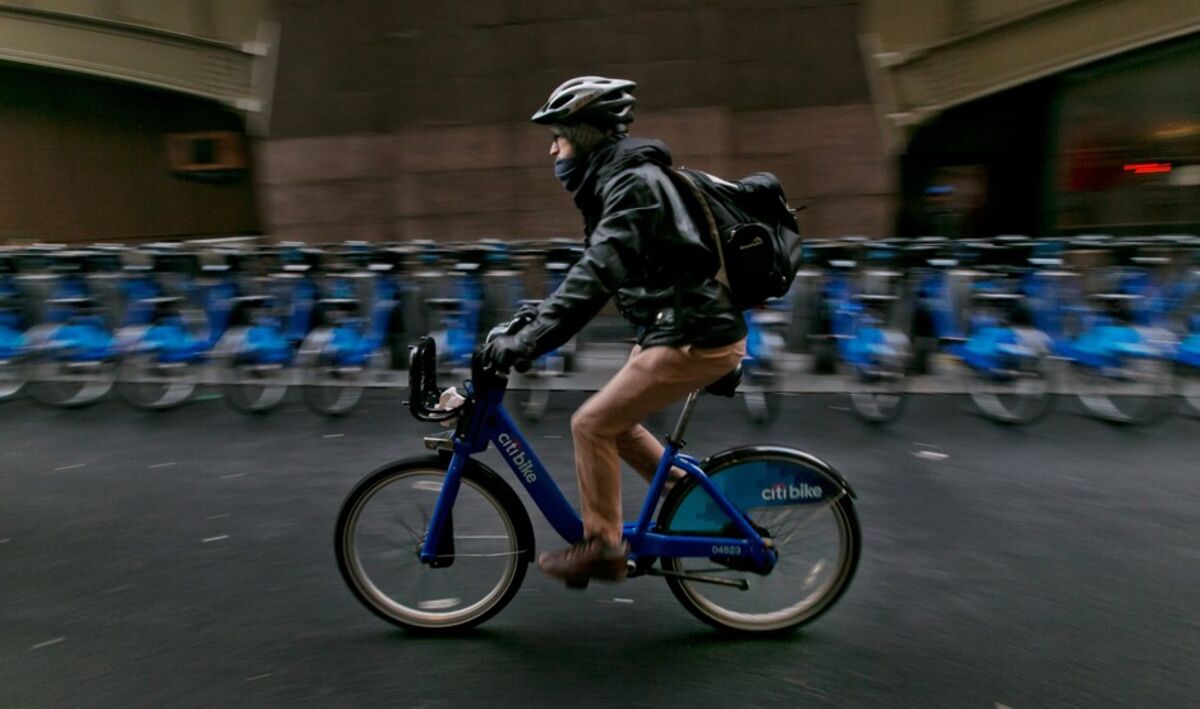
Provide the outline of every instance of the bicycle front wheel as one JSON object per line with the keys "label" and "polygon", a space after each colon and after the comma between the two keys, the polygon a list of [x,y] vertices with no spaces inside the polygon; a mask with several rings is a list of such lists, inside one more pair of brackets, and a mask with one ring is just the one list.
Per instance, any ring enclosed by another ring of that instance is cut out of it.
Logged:
{"label": "bicycle front wheel", "polygon": [[447,472],[448,458],[431,457],[393,463],[372,473],[357,485],[343,504],[336,529],[336,553],[340,571],[356,597],[376,615],[389,622],[411,630],[432,631],[460,630],[481,623],[500,611],[514,597],[524,577],[533,552],[533,536],[529,519],[515,494],[496,474],[473,461],[467,464],[436,564],[423,564],[418,556]]}
{"label": "bicycle front wheel", "polygon": [[[749,448],[716,456],[706,474],[740,508],[748,521],[771,544],[779,559],[766,573],[739,557],[669,558],[661,560],[669,586],[680,603],[699,619],[722,630],[749,633],[781,632],[807,624],[829,609],[847,588],[856,569],[861,549],[861,533],[852,500],[844,483],[807,455],[786,449]],[[699,484],[688,478],[667,497],[658,524],[663,533],[736,537],[731,524]],[[747,583],[747,588],[711,583],[713,579]],[[687,579],[688,575],[704,577],[707,581]]]}

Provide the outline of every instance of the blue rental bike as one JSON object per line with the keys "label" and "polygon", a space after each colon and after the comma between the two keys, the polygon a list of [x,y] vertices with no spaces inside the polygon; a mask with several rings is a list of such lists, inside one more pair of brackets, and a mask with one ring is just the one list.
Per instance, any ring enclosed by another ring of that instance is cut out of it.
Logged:
{"label": "blue rental bike", "polygon": [[746,346],[746,356],[743,362],[746,382],[742,389],[743,401],[747,415],[752,422],[758,425],[767,425],[774,421],[780,411],[780,381],[782,374],[780,365],[781,355],[784,349],[784,336],[780,333],[788,327],[788,317],[781,305],[785,301],[781,299],[773,299],[762,306],[745,312],[745,319],[747,327]]}
{"label": "blue rental bike", "polygon": [[[471,379],[464,383],[465,401],[450,410],[439,410],[434,340],[424,337],[412,352],[409,407],[418,421],[456,422],[452,435],[425,438],[432,454],[389,463],[369,474],[354,487],[341,507],[334,536],[338,567],[354,595],[378,617],[407,629],[431,632],[459,630],[483,622],[500,611],[516,594],[537,549],[530,520],[516,493],[476,457],[493,443],[521,485],[561,539],[573,544],[583,539],[583,524],[503,405],[508,377],[483,366],[477,353],[471,361]],[[688,396],[636,520],[624,525],[630,577],[663,576],[677,599],[697,618],[717,628],[747,633],[780,632],[811,622],[830,608],[849,586],[859,558],[861,538],[851,485],[829,465],[804,452],[780,446],[748,446],[721,451],[701,461],[680,452],[700,390]],[[741,367],[707,388],[713,394],[732,396],[741,377]],[[660,503],[673,465],[686,473]],[[522,324],[515,320],[488,333],[514,333]]]}
{"label": "blue rental bike", "polygon": [[261,292],[232,298],[228,328],[212,348],[212,359],[217,365],[225,402],[241,413],[265,414],[281,404],[286,396],[291,378],[291,368],[298,347],[310,330],[312,312],[319,295],[313,274],[320,262],[321,250],[286,246],[279,251],[255,254],[258,264],[240,258],[234,261],[239,271],[262,270],[264,260],[268,277],[242,279],[243,291],[256,285]]}
{"label": "blue rental bike", "polygon": [[839,361],[848,377],[849,394],[852,411],[861,419],[874,425],[888,424],[898,419],[902,413],[907,399],[907,372],[911,351],[910,342],[906,334],[893,325],[899,297],[893,292],[899,287],[901,273],[889,267],[896,255],[896,249],[889,243],[871,243],[855,237],[844,239],[842,250],[829,252],[828,267],[838,275],[827,284],[828,328]]}
{"label": "blue rental bike", "polygon": [[[190,401],[201,381],[201,369],[207,360],[209,352],[224,333],[230,311],[230,301],[235,292],[230,283],[213,283],[200,277],[203,273],[198,254],[174,249],[158,249],[146,254],[152,265],[152,286],[140,286],[138,299],[131,302],[125,312],[138,314],[133,324],[128,324],[115,334],[121,357],[117,390],[123,400],[135,408],[160,411],[178,407]],[[196,300],[202,305],[207,332],[195,320],[188,300]],[[157,279],[165,283],[175,282],[170,287],[160,284]]]}
{"label": "blue rental bike", "polygon": [[1162,257],[1144,254],[1146,245],[1138,240],[1105,246],[1111,264],[1100,271],[1101,291],[1086,296],[1093,308],[1084,318],[1082,331],[1059,344],[1059,351],[1070,360],[1077,398],[1089,414],[1110,423],[1128,425],[1143,425],[1157,422],[1171,413],[1171,369],[1176,345],[1175,336],[1162,324],[1165,313],[1161,293],[1149,273]]}
{"label": "blue rental bike", "polygon": [[24,333],[26,320],[23,305],[22,295],[12,279],[17,272],[16,259],[10,254],[0,253],[0,401],[14,398],[22,390],[27,378],[26,367],[27,345]]}
{"label": "blue rental bike", "polygon": [[331,275],[323,297],[316,301],[320,324],[309,333],[301,343],[297,363],[303,377],[305,402],[313,411],[329,416],[340,416],[349,413],[360,401],[366,388],[375,384],[388,365],[387,340],[393,330],[399,295],[399,290],[393,274],[398,262],[394,252],[383,250],[373,253],[343,253],[341,262],[330,266]]}
{"label": "blue rental bike", "polygon": [[1052,404],[1051,379],[1052,344],[1050,335],[1036,327],[1034,317],[1022,288],[1022,279],[1032,271],[1035,244],[1029,239],[1000,237],[994,241],[978,241],[965,246],[974,270],[967,313],[966,337],[960,342],[951,344],[947,349],[959,357],[967,369],[966,388],[979,413],[1000,424],[1019,425],[1032,423],[1046,414]]}
{"label": "blue rental bike", "polygon": [[52,287],[51,297],[45,301],[46,321],[29,329],[23,336],[29,359],[27,391],[34,400],[49,406],[64,408],[80,407],[98,402],[110,392],[116,381],[116,368],[119,355],[103,304],[93,295],[88,276],[107,266],[92,251],[58,251],[51,256]]}
{"label": "blue rental bike", "polygon": [[[579,336],[577,335],[560,347],[537,358],[528,371],[514,381],[513,389],[517,391],[516,410],[526,422],[534,423],[542,419],[549,407],[552,393],[563,388],[569,374],[576,369]],[[573,242],[557,239],[548,246],[524,248],[519,253],[526,258],[533,258],[542,262],[545,277],[542,291],[549,294],[557,290],[572,266],[579,260],[583,252],[583,247]],[[517,302],[519,306],[536,308],[543,300],[522,298]],[[512,307],[506,303],[504,307]]]}

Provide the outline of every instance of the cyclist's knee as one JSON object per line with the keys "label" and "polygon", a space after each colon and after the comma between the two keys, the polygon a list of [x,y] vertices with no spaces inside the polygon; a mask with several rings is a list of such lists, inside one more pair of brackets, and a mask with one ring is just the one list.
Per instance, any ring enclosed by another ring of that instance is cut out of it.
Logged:
{"label": "cyclist's knee", "polygon": [[596,438],[616,438],[627,427],[619,422],[612,420],[611,415],[598,408],[590,407],[585,403],[571,417],[571,429],[573,437]]}
{"label": "cyclist's knee", "polygon": [[578,437],[581,435],[590,437],[594,432],[594,422],[595,416],[588,410],[585,405],[576,410],[572,415],[570,421],[570,426],[573,436]]}

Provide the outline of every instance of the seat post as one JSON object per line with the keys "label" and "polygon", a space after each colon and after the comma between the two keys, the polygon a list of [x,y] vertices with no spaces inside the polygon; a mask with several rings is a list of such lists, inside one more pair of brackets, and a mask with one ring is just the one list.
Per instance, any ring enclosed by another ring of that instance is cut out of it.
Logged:
{"label": "seat post", "polygon": [[692,391],[686,400],[683,410],[672,433],[668,438],[667,441],[678,449],[682,449],[685,445],[683,438],[699,396],[700,390]]}

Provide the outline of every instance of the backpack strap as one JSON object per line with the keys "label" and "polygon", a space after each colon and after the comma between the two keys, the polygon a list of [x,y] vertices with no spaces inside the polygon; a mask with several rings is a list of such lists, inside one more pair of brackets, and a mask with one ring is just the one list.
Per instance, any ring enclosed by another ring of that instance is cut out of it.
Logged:
{"label": "backpack strap", "polygon": [[668,171],[678,176],[688,186],[700,205],[709,229],[709,233],[719,258],[720,267],[714,278],[721,284],[731,291],[726,269],[723,249],[717,225],[707,200],[690,176],[683,172],[667,167]]}

